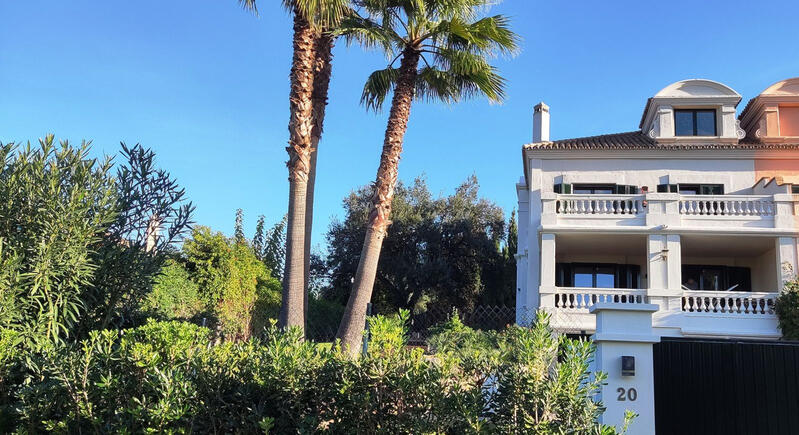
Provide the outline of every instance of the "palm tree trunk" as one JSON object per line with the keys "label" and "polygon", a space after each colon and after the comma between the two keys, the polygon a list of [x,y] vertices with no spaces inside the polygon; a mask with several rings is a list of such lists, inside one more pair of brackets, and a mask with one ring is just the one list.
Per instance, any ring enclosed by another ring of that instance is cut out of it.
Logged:
{"label": "palm tree trunk", "polygon": [[304,329],[304,260],[306,199],[311,153],[312,107],[313,71],[315,52],[315,33],[306,20],[295,12],[294,16],[293,55],[291,74],[289,140],[289,145],[286,149],[289,155],[287,165],[289,172],[289,207],[288,211],[286,251],[281,308],[279,318],[279,325],[284,328],[295,326]]}
{"label": "palm tree trunk", "polygon": [[355,356],[359,351],[365,324],[366,310],[371,297],[381,249],[387,228],[390,224],[390,216],[404,136],[406,131],[415,90],[417,71],[420,53],[414,49],[408,48],[403,53],[398,78],[395,89],[385,135],[383,149],[375,183],[367,230],[353,286],[337,336],[342,340],[342,347]]}
{"label": "palm tree trunk", "polygon": [[317,150],[323,131],[325,112],[328,99],[328,93],[332,70],[332,51],[334,39],[331,35],[324,33],[316,37],[315,48],[314,76],[312,98],[312,118],[313,126],[311,132],[311,142],[312,150],[310,160],[310,168],[306,198],[304,261],[304,313],[307,322],[308,314],[308,296],[313,216],[313,208],[316,172]]}

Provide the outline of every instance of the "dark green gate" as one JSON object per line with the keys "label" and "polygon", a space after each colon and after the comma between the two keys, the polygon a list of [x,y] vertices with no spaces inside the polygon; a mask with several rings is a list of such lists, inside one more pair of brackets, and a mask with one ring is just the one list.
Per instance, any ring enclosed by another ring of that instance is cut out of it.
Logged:
{"label": "dark green gate", "polygon": [[654,345],[654,374],[656,431],[658,435],[676,434],[799,434],[799,342],[678,339],[663,338],[662,342]]}

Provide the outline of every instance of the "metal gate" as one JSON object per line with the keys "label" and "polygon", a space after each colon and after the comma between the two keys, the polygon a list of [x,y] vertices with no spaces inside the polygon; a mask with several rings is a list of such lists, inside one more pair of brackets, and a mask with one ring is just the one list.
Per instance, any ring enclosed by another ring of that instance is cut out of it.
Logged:
{"label": "metal gate", "polygon": [[664,337],[662,342],[654,345],[655,418],[657,434],[799,434],[799,342],[670,339]]}

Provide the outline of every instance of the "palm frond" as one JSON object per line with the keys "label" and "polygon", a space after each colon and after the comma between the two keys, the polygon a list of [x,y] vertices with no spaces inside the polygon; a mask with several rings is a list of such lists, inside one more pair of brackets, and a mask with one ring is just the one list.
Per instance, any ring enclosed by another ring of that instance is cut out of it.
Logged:
{"label": "palm frond", "polygon": [[367,48],[380,48],[387,52],[391,52],[396,45],[401,44],[401,38],[392,28],[383,26],[367,18],[362,17],[356,14],[350,14],[344,18],[332,32],[336,36],[344,36],[347,43],[351,43],[355,41]]}
{"label": "palm frond", "polygon": [[[350,0],[282,0],[283,6],[292,13],[299,14],[309,22],[314,28],[326,29],[335,28],[344,17],[347,16],[350,10]],[[253,2],[256,0],[239,0]]]}
{"label": "palm frond", "polygon": [[385,69],[376,71],[371,74],[364,85],[361,101],[367,108],[377,111],[381,108],[387,96],[393,89],[399,76],[399,70],[393,67],[389,67]]}
{"label": "palm frond", "polygon": [[[500,76],[496,68],[489,64],[485,57],[479,54],[463,51],[448,49],[440,49],[433,53],[436,66],[439,70],[446,74],[454,89],[450,91],[466,97],[473,97],[479,95],[484,95],[493,102],[501,102],[505,96],[505,79]],[[442,100],[448,101],[453,98],[446,94]]]}
{"label": "palm frond", "polygon": [[[513,55],[519,51],[519,37],[511,30],[507,16],[499,15],[477,18],[496,0],[354,0],[356,5],[370,15],[354,25],[347,27],[350,37],[368,46],[379,45],[396,56],[395,60],[408,55],[419,55],[423,63],[417,73],[415,88],[415,98],[427,100],[438,100],[448,103],[458,102],[463,98],[485,96],[492,102],[501,102],[505,97],[506,82],[488,59],[500,55]],[[365,85],[361,102],[370,109],[376,110],[380,108],[395,85],[399,75],[392,62],[386,69],[377,71],[370,76]]]}
{"label": "palm frond", "polygon": [[258,12],[256,2],[255,0],[238,0],[239,5],[244,9],[258,16]]}

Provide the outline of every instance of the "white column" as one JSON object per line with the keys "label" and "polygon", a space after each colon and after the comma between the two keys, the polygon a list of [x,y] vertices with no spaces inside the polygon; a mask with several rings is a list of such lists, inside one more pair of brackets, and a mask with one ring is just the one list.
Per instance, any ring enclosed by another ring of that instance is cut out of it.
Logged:
{"label": "white column", "polygon": [[[607,376],[606,383],[601,387],[599,398],[607,409],[600,418],[600,422],[618,427],[622,425],[626,409],[638,414],[629,428],[628,434],[655,434],[653,343],[659,342],[659,337],[653,334],[651,314],[658,310],[658,306],[653,304],[633,304],[599,303],[590,308],[590,312],[596,315],[597,332],[593,337],[597,350],[595,361],[595,370],[604,372]],[[634,373],[622,373],[622,356],[634,358]]]}
{"label": "white column", "polygon": [[681,244],[679,235],[652,234],[648,236],[647,244],[648,254],[647,270],[649,295],[655,295],[670,294],[681,289]]}
{"label": "white column", "polygon": [[774,194],[773,198],[776,210],[775,211],[774,224],[775,228],[793,229],[795,224],[793,194]]}
{"label": "white column", "polygon": [[[523,302],[520,306],[517,302],[517,323],[524,324],[520,319],[524,319],[528,322],[533,319],[540,304],[539,288],[540,284],[540,252],[539,229],[541,222],[541,195],[542,187],[541,160],[531,159],[528,163],[528,183],[529,215],[527,235],[527,258],[526,293],[522,298]],[[547,189],[552,190],[551,185]]]}
{"label": "white column", "polygon": [[[528,255],[530,248],[528,244],[528,233],[530,226],[529,197],[529,190],[523,179],[516,186],[518,202],[518,220],[517,251],[515,254],[517,269],[516,288],[516,324],[525,324],[525,320],[527,316],[525,312],[526,299],[530,291],[527,281],[529,264]],[[535,247],[537,251],[537,244]]]}
{"label": "white column", "polygon": [[775,249],[777,257],[776,267],[777,285],[776,291],[780,291],[785,282],[795,278],[799,272],[797,265],[797,239],[792,237],[778,237],[776,241]]}
{"label": "white column", "polygon": [[545,309],[554,307],[555,302],[554,298],[556,277],[555,269],[556,259],[556,239],[555,234],[549,233],[541,233],[541,256],[540,260],[541,270],[540,301],[540,307]]}
{"label": "white column", "polygon": [[672,332],[667,335],[678,335],[677,328],[681,326],[682,309],[681,304],[682,291],[681,282],[681,244],[680,235],[653,234],[648,236],[647,245],[648,252],[647,259],[647,293],[649,302],[660,307],[659,311],[653,315],[655,326],[662,328],[673,328]]}

